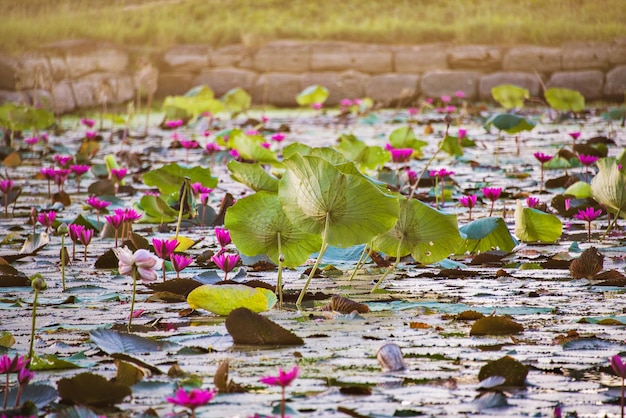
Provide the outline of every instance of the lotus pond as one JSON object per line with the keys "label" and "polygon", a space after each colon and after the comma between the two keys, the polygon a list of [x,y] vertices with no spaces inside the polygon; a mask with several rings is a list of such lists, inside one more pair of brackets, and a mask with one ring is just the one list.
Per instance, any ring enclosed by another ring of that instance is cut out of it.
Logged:
{"label": "lotus pond", "polygon": [[[40,415],[63,417],[118,416],[187,416],[188,411],[167,401],[180,388],[220,389],[210,402],[195,409],[196,416],[221,417],[280,416],[281,389],[259,380],[297,366],[300,373],[286,389],[286,415],[316,417],[481,416],[551,416],[559,405],[563,416],[619,416],[622,379],[613,372],[608,358],[626,351],[625,268],[626,244],[619,215],[626,206],[622,166],[626,129],[602,107],[571,114],[544,107],[526,108],[503,125],[492,117],[507,114],[493,107],[460,103],[454,108],[378,109],[347,102],[340,109],[250,110],[236,116],[205,114],[181,121],[162,114],[151,115],[148,125],[107,117],[101,122],[63,116],[44,139],[26,141],[36,134],[6,135],[2,154],[6,215],[0,219],[1,248],[0,349],[9,356],[33,354],[30,366],[35,375],[20,397],[34,402]],[[218,290],[225,269],[231,281],[275,288],[280,278],[283,284],[282,307],[272,291],[260,292],[242,304],[302,339],[302,344],[240,344],[234,334],[265,334],[241,320],[227,330],[226,316],[213,313],[234,308],[242,290],[236,285]],[[178,238],[177,260],[167,258],[153,283],[137,282],[133,309],[133,278],[121,272],[113,247],[154,250],[153,241]],[[382,371],[377,351],[391,342],[403,353],[405,370]],[[65,225],[80,225],[94,234],[84,241],[63,235]],[[111,226],[112,216],[133,209],[139,218],[129,226]],[[12,374],[7,411],[10,417],[18,387]],[[210,289],[189,306],[187,295],[207,284]],[[224,266],[215,256],[240,255],[236,266]],[[232,243],[219,241],[216,227],[229,229]],[[30,281],[44,278],[48,287],[34,292]],[[31,348],[32,311],[36,297],[36,326]],[[92,198],[110,203],[96,212]],[[63,172],[46,179],[45,168]],[[71,167],[88,165],[84,174]],[[337,302],[336,294],[353,302]],[[52,221],[40,215],[55,212]],[[495,362],[509,356],[507,365]]]}

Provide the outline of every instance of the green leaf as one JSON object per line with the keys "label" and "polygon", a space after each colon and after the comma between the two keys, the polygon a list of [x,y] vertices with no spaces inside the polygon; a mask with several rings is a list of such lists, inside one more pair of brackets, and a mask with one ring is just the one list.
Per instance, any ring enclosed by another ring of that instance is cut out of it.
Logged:
{"label": "green leaf", "polygon": [[188,91],[184,96],[169,96],[164,100],[162,108],[165,112],[167,119],[176,119],[181,118],[181,112],[189,118],[193,119],[205,112],[210,112],[214,114],[223,111],[224,105],[219,100],[215,99],[213,91],[207,86],[198,86]]}
{"label": "green leaf", "polygon": [[61,359],[54,355],[50,354],[49,355],[39,356],[35,355],[31,360],[30,365],[30,369],[34,371],[53,370],[69,369],[73,369],[80,368],[80,366],[70,361],[64,360],[66,359]]}
{"label": "green leaf", "polygon": [[311,85],[306,88],[296,95],[296,102],[301,106],[309,106],[316,103],[323,104],[329,96],[329,92],[327,88],[319,85]]}
{"label": "green leaf", "polygon": [[459,254],[467,253],[474,254],[493,250],[510,251],[518,244],[516,240],[510,233],[504,220],[500,217],[488,217],[476,220],[459,228],[459,230],[465,239],[465,243],[460,247]]}
{"label": "green leaf", "polygon": [[537,124],[517,115],[504,113],[502,114],[497,114],[488,119],[484,126],[488,130],[492,125],[501,131],[504,131],[510,134],[518,133],[525,130],[528,131],[532,130]]}
{"label": "green leaf", "polygon": [[112,330],[102,328],[98,328],[90,332],[91,342],[97,345],[100,349],[108,354],[119,353],[136,353],[162,351],[177,347],[174,344],[161,341],[158,342],[151,339],[132,334],[119,332]]}
{"label": "green leaf", "polygon": [[250,160],[264,164],[274,163],[278,162],[275,152],[261,146],[261,142],[252,137],[240,132],[237,132],[232,135],[229,140],[229,144],[232,148],[236,149],[242,158],[246,160]]}
{"label": "green leaf", "polygon": [[254,312],[263,312],[271,309],[277,301],[276,295],[270,290],[262,288],[254,288],[244,285],[235,284],[231,285],[203,285],[196,288],[190,292],[187,298],[188,303],[192,309],[203,309],[216,314],[225,316],[235,309],[240,308],[246,308]]}
{"label": "green leaf", "polygon": [[553,109],[566,112],[566,111],[581,112],[585,106],[585,98],[580,92],[570,89],[553,87],[545,90],[544,94],[548,103]]}
{"label": "green leaf", "polygon": [[389,139],[390,144],[395,148],[411,148],[417,151],[420,151],[422,147],[428,144],[427,142],[417,139],[413,130],[412,126],[406,126],[395,129],[391,133]]}
{"label": "green leaf", "polygon": [[423,264],[428,264],[440,261],[457,251],[462,242],[457,226],[456,216],[444,214],[432,208],[419,200],[401,198],[399,202],[400,208],[399,216],[396,225],[389,231],[374,239],[372,246],[377,250],[392,256],[405,256],[410,253],[415,260]]}
{"label": "green leaf", "polygon": [[236,181],[245,185],[256,191],[266,191],[276,193],[278,192],[278,184],[279,180],[267,173],[263,167],[259,163],[252,164],[239,162],[234,160],[228,162],[227,167],[231,173],[231,177]]}
{"label": "green leaf", "polygon": [[345,247],[369,242],[373,237],[390,230],[398,219],[398,199],[384,194],[374,185],[363,176],[342,173],[330,163],[320,158],[296,154],[283,162],[287,168],[279,184],[279,199],[287,216],[293,223],[309,233],[320,234],[327,232],[327,244]]}
{"label": "green leaf", "polygon": [[221,99],[227,111],[233,114],[236,114],[247,111],[251,105],[251,96],[244,90],[238,87],[230,90],[225,93]]}
{"label": "green leaf", "polygon": [[555,242],[562,236],[562,224],[558,217],[533,208],[524,208],[518,199],[515,214],[515,234],[520,241],[525,242],[541,242],[548,243]]}
{"label": "green leaf", "polygon": [[8,348],[12,347],[15,343],[16,341],[14,337],[10,332],[6,331],[2,331],[1,333],[0,331],[0,347]]}
{"label": "green leaf", "polygon": [[563,194],[567,195],[571,195],[578,199],[584,199],[592,197],[592,192],[590,184],[582,181],[578,181],[567,188]]}
{"label": "green leaf", "polygon": [[626,210],[626,176],[619,169],[617,162],[615,158],[610,157],[601,159],[596,162],[599,170],[591,181],[591,190],[593,198],[599,203],[616,212],[621,212]]}
{"label": "green leaf", "polygon": [[143,195],[140,201],[139,205],[144,214],[153,219],[157,220],[158,223],[166,223],[176,221],[179,212],[169,206],[163,199],[158,196],[148,195]]}
{"label": "green leaf", "polygon": [[162,194],[169,195],[177,192],[186,177],[190,177],[191,183],[201,182],[203,186],[210,188],[215,188],[218,182],[218,178],[211,176],[211,169],[197,166],[189,168],[181,166],[176,163],[171,163],[143,174],[143,181],[148,186],[157,187]]}
{"label": "green leaf", "polygon": [[442,149],[451,156],[462,156],[464,153],[461,143],[457,137],[450,136],[446,136],[443,140]]}
{"label": "green leaf", "polygon": [[368,146],[354,135],[342,134],[340,138],[340,143],[337,148],[345,157],[359,165],[361,168],[368,169],[374,169],[390,160],[390,154],[381,147],[377,146]]}
{"label": "green leaf", "polygon": [[491,90],[492,97],[501,105],[508,110],[515,108],[521,109],[524,105],[524,100],[529,98],[530,96],[529,90],[512,84],[503,84],[493,87]]}
{"label": "green leaf", "polygon": [[321,158],[335,165],[343,164],[349,161],[344,155],[335,149],[328,147],[320,147],[314,148],[301,143],[292,143],[283,149],[283,155],[284,159],[288,159],[295,154],[299,154],[303,156],[313,156]]}
{"label": "green leaf", "polygon": [[321,245],[321,238],[319,234],[312,234],[302,231],[289,221],[282,209],[276,193],[260,191],[253,195],[240,199],[232,206],[228,210],[225,217],[225,227],[230,231],[232,240],[239,251],[246,255],[251,256],[265,254],[276,264],[278,264],[280,253],[284,254],[284,265],[288,267],[297,267],[306,261],[312,253],[318,251]]}

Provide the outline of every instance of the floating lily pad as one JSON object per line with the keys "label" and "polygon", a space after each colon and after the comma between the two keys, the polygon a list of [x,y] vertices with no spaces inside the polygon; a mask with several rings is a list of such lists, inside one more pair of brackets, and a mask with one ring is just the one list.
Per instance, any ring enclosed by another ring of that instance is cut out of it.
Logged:
{"label": "floating lily pad", "polygon": [[479,373],[478,378],[481,381],[493,376],[501,376],[505,378],[504,386],[524,386],[526,377],[528,373],[528,367],[508,355],[497,360],[489,362],[481,368]]}
{"label": "floating lily pad", "polygon": [[474,323],[470,331],[470,335],[482,336],[483,335],[507,335],[520,333],[524,331],[524,327],[520,324],[506,317],[498,316],[488,316],[479,319]]}
{"label": "floating lily pad", "polygon": [[131,396],[132,392],[129,386],[117,383],[111,382],[101,376],[90,373],[83,373],[70,378],[64,378],[58,381],[58,389],[59,395],[63,401],[69,402],[77,404],[99,406],[114,405],[122,402],[126,397]]}
{"label": "floating lily pad", "polygon": [[239,308],[232,311],[226,319],[225,325],[235,344],[254,345],[303,345],[304,341],[299,337],[272,321],[246,308]]}
{"label": "floating lily pad", "polygon": [[276,295],[271,290],[260,288],[252,288],[244,285],[236,284],[231,285],[203,285],[190,292],[187,298],[187,301],[192,309],[203,309],[219,315],[229,315],[234,309],[241,308],[247,308],[252,311],[257,312],[262,312],[271,309],[277,301]]}
{"label": "floating lily pad", "polygon": [[108,354],[117,353],[136,353],[162,351],[176,347],[171,343],[158,341],[128,333],[124,333],[102,328],[99,328],[90,332],[90,337],[92,342],[97,345],[100,349]]}

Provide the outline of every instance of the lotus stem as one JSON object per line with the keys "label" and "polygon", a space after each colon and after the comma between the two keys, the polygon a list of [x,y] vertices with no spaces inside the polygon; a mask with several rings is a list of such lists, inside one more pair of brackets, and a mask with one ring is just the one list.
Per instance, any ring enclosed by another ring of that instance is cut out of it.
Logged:
{"label": "lotus stem", "polygon": [[62,285],[62,290],[64,291],[66,290],[65,275],[65,246],[64,239],[65,235],[63,234],[61,237],[61,265]]}
{"label": "lotus stem", "polygon": [[607,229],[601,238],[600,241],[604,241],[604,240],[608,234],[610,232],[617,222],[618,219],[621,211],[621,209],[618,209],[616,213],[612,222],[609,222]]}
{"label": "lotus stem", "polygon": [[8,401],[9,387],[9,373],[7,370],[6,375],[6,377],[4,393],[4,397],[3,410],[7,408]]}
{"label": "lotus stem", "polygon": [[279,309],[282,309],[283,300],[282,283],[283,265],[284,259],[284,255],[282,254],[281,239],[281,235],[279,231],[277,234],[277,242],[279,258],[278,269],[277,281],[276,290],[278,292],[279,300]]}
{"label": "lotus stem", "polygon": [[296,305],[299,308],[303,299],[309,284],[317,269],[326,250],[328,246],[327,239],[330,217],[328,213],[326,214],[324,230],[322,238],[322,243],[320,251],[315,263],[314,264],[302,290],[297,300]]}
{"label": "lotus stem", "polygon": [[441,141],[438,148],[428,161],[425,166],[420,173],[416,180],[415,184],[412,185],[408,198],[408,200],[412,198],[416,190],[421,179],[430,165],[434,160],[443,147],[444,141]]}
{"label": "lotus stem", "polygon": [[180,198],[179,211],[177,222],[175,237],[176,240],[178,240],[180,228],[182,220],[184,202],[187,188],[186,187],[182,187],[182,194]]}
{"label": "lotus stem", "polygon": [[396,259],[393,265],[389,267],[377,282],[375,285],[372,289],[370,293],[375,293],[378,289],[381,284],[388,274],[395,270],[395,269],[399,263],[401,257],[400,253],[403,240],[404,237],[402,236],[398,244],[398,247],[396,255]]}
{"label": "lotus stem", "polygon": [[137,282],[137,271],[135,267],[133,267],[133,289],[131,301],[131,306],[128,325],[127,329],[130,334],[131,331],[132,321],[134,309],[136,292]]}
{"label": "lotus stem", "polygon": [[349,279],[349,281],[353,281],[352,280],[355,276],[357,271],[362,265],[366,256],[370,254],[371,250],[371,245],[366,245],[363,250],[359,259]]}
{"label": "lotus stem", "polygon": [[31,331],[29,351],[28,358],[32,359],[34,355],[34,343],[36,324],[36,314],[38,297],[39,293],[39,289],[35,288],[34,290],[35,292],[33,304],[32,316],[31,321]]}
{"label": "lotus stem", "polygon": [[623,377],[622,376],[621,393],[621,399],[620,403],[621,409],[621,418],[624,418],[624,405],[625,385],[625,381]]}

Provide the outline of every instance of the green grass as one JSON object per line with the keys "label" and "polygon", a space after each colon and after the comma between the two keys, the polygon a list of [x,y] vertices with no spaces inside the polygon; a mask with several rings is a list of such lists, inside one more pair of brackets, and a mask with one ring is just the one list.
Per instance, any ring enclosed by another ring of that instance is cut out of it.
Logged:
{"label": "green grass", "polygon": [[56,0],[0,0],[0,13],[3,17],[0,27],[1,51],[19,52],[53,41],[72,38],[108,40],[127,45],[152,47],[160,50],[182,43],[208,43],[215,47],[242,42],[254,47],[274,39],[337,40],[401,44],[415,44],[438,41],[448,41],[460,44],[496,44],[503,45],[524,44],[557,45],[570,41],[610,41],[619,36],[626,36],[626,9],[622,0],[339,0]]}

